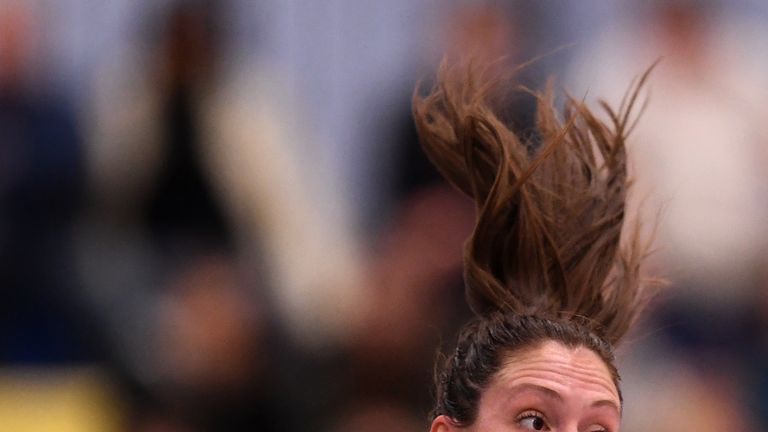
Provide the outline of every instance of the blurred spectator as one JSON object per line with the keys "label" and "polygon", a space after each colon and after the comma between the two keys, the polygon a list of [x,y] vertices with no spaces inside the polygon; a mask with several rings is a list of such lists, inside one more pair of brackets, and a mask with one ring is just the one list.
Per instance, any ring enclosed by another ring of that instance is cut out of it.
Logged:
{"label": "blurred spectator", "polygon": [[33,59],[43,53],[39,41],[42,12],[34,7],[37,3],[11,1],[0,3],[0,282],[3,294],[0,315],[0,361],[13,364],[80,363],[100,359],[98,335],[77,293],[78,284],[72,259],[72,227],[81,201],[83,166],[81,134],[72,109],[64,98],[48,86],[47,76],[33,67]]}
{"label": "blurred spectator", "polygon": [[[320,201],[331,194],[313,195],[312,170],[303,170],[305,161],[293,154],[301,137],[300,120],[265,69],[227,58],[227,2],[187,1],[173,2],[153,27],[147,52],[121,53],[107,64],[95,88],[91,115],[92,211],[82,236],[80,260],[91,296],[108,326],[129,380],[133,382],[142,427],[181,427],[193,430],[290,430],[288,425],[302,418],[285,415],[279,408],[289,390],[293,401],[306,398],[296,388],[279,381],[314,348],[331,347],[352,328],[356,308],[357,271],[350,243],[338,221],[327,220],[329,202]],[[272,337],[284,327],[288,338]],[[277,361],[286,354],[295,357],[284,363]],[[294,341],[305,351],[293,351]]]}
{"label": "blurred spectator", "polygon": [[[648,106],[632,136],[634,196],[627,212],[645,221],[660,220],[656,234],[657,251],[651,258],[651,273],[668,277],[671,285],[652,322],[676,349],[674,356],[697,369],[692,372],[710,376],[714,370],[743,370],[761,342],[759,300],[765,281],[768,206],[764,198],[768,181],[764,167],[768,159],[768,130],[763,119],[768,113],[768,61],[758,53],[765,53],[768,33],[751,25],[749,18],[730,14],[715,2],[678,0],[637,4],[629,22],[621,22],[583,55],[575,66],[576,88],[617,102],[622,95],[616,91],[656,60],[662,58],[651,78]],[[728,371],[730,385],[734,386],[727,400],[715,403],[745,405],[746,387],[754,383]],[[683,391],[699,392],[694,387]]]}
{"label": "blurred spectator", "polygon": [[336,213],[338,191],[320,189],[322,172],[316,170],[311,155],[303,154],[303,143],[309,139],[309,132],[304,129],[299,106],[281,86],[281,79],[269,66],[230,56],[228,2],[207,1],[174,1],[178,17],[158,21],[161,25],[153,31],[163,42],[152,39],[128,52],[117,53],[104,64],[94,88],[91,111],[91,173],[97,214],[110,216],[110,225],[133,226],[138,222],[148,222],[151,233],[163,233],[163,245],[172,233],[179,254],[193,253],[194,243],[230,249],[256,265],[275,308],[294,336],[309,345],[323,345],[339,339],[349,328],[346,321],[356,308],[358,268],[350,229]]}
{"label": "blurred spectator", "polygon": [[[615,99],[619,97],[615,89],[626,85],[627,77],[636,75],[658,58],[663,58],[652,77],[650,103],[633,135],[635,199],[631,213],[642,207],[644,220],[653,220],[660,208],[661,214],[657,236],[658,252],[652,259],[655,267],[670,278],[675,287],[668,291],[681,311],[691,311],[684,324],[703,327],[690,330],[715,343],[737,343],[750,328],[738,323],[755,314],[753,308],[768,238],[764,223],[768,210],[762,197],[768,184],[764,169],[768,147],[766,131],[761,118],[768,113],[768,95],[765,91],[768,63],[761,63],[752,55],[754,44],[768,39],[755,40],[748,32],[750,26],[727,20],[714,6],[681,0],[670,2],[654,2],[645,19],[622,27],[622,35],[604,35],[597,51],[584,57],[577,68],[579,88]],[[686,342],[698,343],[692,333]],[[671,332],[677,331],[677,323],[672,323]]]}

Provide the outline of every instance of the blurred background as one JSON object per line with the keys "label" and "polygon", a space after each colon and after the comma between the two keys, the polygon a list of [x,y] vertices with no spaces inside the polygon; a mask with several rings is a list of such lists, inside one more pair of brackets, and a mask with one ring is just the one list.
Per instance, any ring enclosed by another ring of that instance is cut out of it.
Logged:
{"label": "blurred background", "polygon": [[[474,223],[472,205],[441,181],[420,151],[410,112],[410,96],[418,79],[428,82],[443,54],[491,59],[506,55],[502,68],[557,50],[518,74],[520,83],[536,88],[552,75],[575,96],[618,104],[633,78],[662,57],[648,87],[649,105],[632,138],[634,189],[629,214],[653,221],[661,213],[649,272],[666,277],[671,285],[619,351],[626,405],[623,430],[631,432],[758,430],[768,426],[768,25],[768,6],[759,0],[573,1],[321,0],[0,0],[0,421],[0,431],[156,432],[259,431],[427,431],[432,369],[437,351],[450,349],[458,327],[471,316],[462,298],[461,245]],[[529,97],[512,95],[506,103],[509,125],[523,137],[533,137],[533,104]]]}

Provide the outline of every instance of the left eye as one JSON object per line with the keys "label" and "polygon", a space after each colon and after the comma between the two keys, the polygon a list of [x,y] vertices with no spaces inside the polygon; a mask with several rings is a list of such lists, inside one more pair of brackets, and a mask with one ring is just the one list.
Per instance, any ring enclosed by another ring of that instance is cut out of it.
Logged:
{"label": "left eye", "polygon": [[526,430],[543,431],[548,430],[546,423],[540,415],[536,414],[531,414],[526,416],[519,420],[519,423],[522,428]]}

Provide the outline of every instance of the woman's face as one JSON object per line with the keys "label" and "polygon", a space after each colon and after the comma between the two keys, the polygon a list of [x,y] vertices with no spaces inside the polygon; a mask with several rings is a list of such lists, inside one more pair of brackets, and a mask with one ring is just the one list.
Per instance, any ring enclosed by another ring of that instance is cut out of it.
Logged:
{"label": "woman's face", "polygon": [[513,432],[536,431],[577,432],[619,432],[621,413],[619,395],[608,368],[599,356],[587,348],[569,348],[557,342],[550,341],[541,344],[534,348],[510,355],[503,364],[501,369],[485,390],[480,399],[476,421],[467,428],[455,427],[446,416],[437,416],[432,425],[431,432]]}

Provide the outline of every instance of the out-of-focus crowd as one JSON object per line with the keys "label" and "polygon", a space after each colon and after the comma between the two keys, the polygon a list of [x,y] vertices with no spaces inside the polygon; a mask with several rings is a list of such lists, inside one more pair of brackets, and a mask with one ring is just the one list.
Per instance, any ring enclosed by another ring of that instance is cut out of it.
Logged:
{"label": "out-of-focus crowd", "polygon": [[[410,96],[419,79],[427,86],[440,58],[471,57],[501,70],[547,54],[516,74],[518,84],[539,89],[551,74],[576,97],[618,105],[632,80],[659,59],[643,97],[649,100],[630,140],[633,191],[626,214],[656,239],[647,272],[670,283],[620,350],[625,406],[623,430],[631,432],[758,430],[768,424],[768,10],[757,1],[604,1],[270,0],[109,0],[0,0],[0,431],[157,432],[258,431],[426,431],[433,364],[440,351],[450,350],[457,330],[471,315],[463,299],[461,247],[473,224],[473,205],[442,181],[421,152],[410,114]],[[504,117],[514,131],[535,144],[535,103],[522,91],[505,99]]]}

